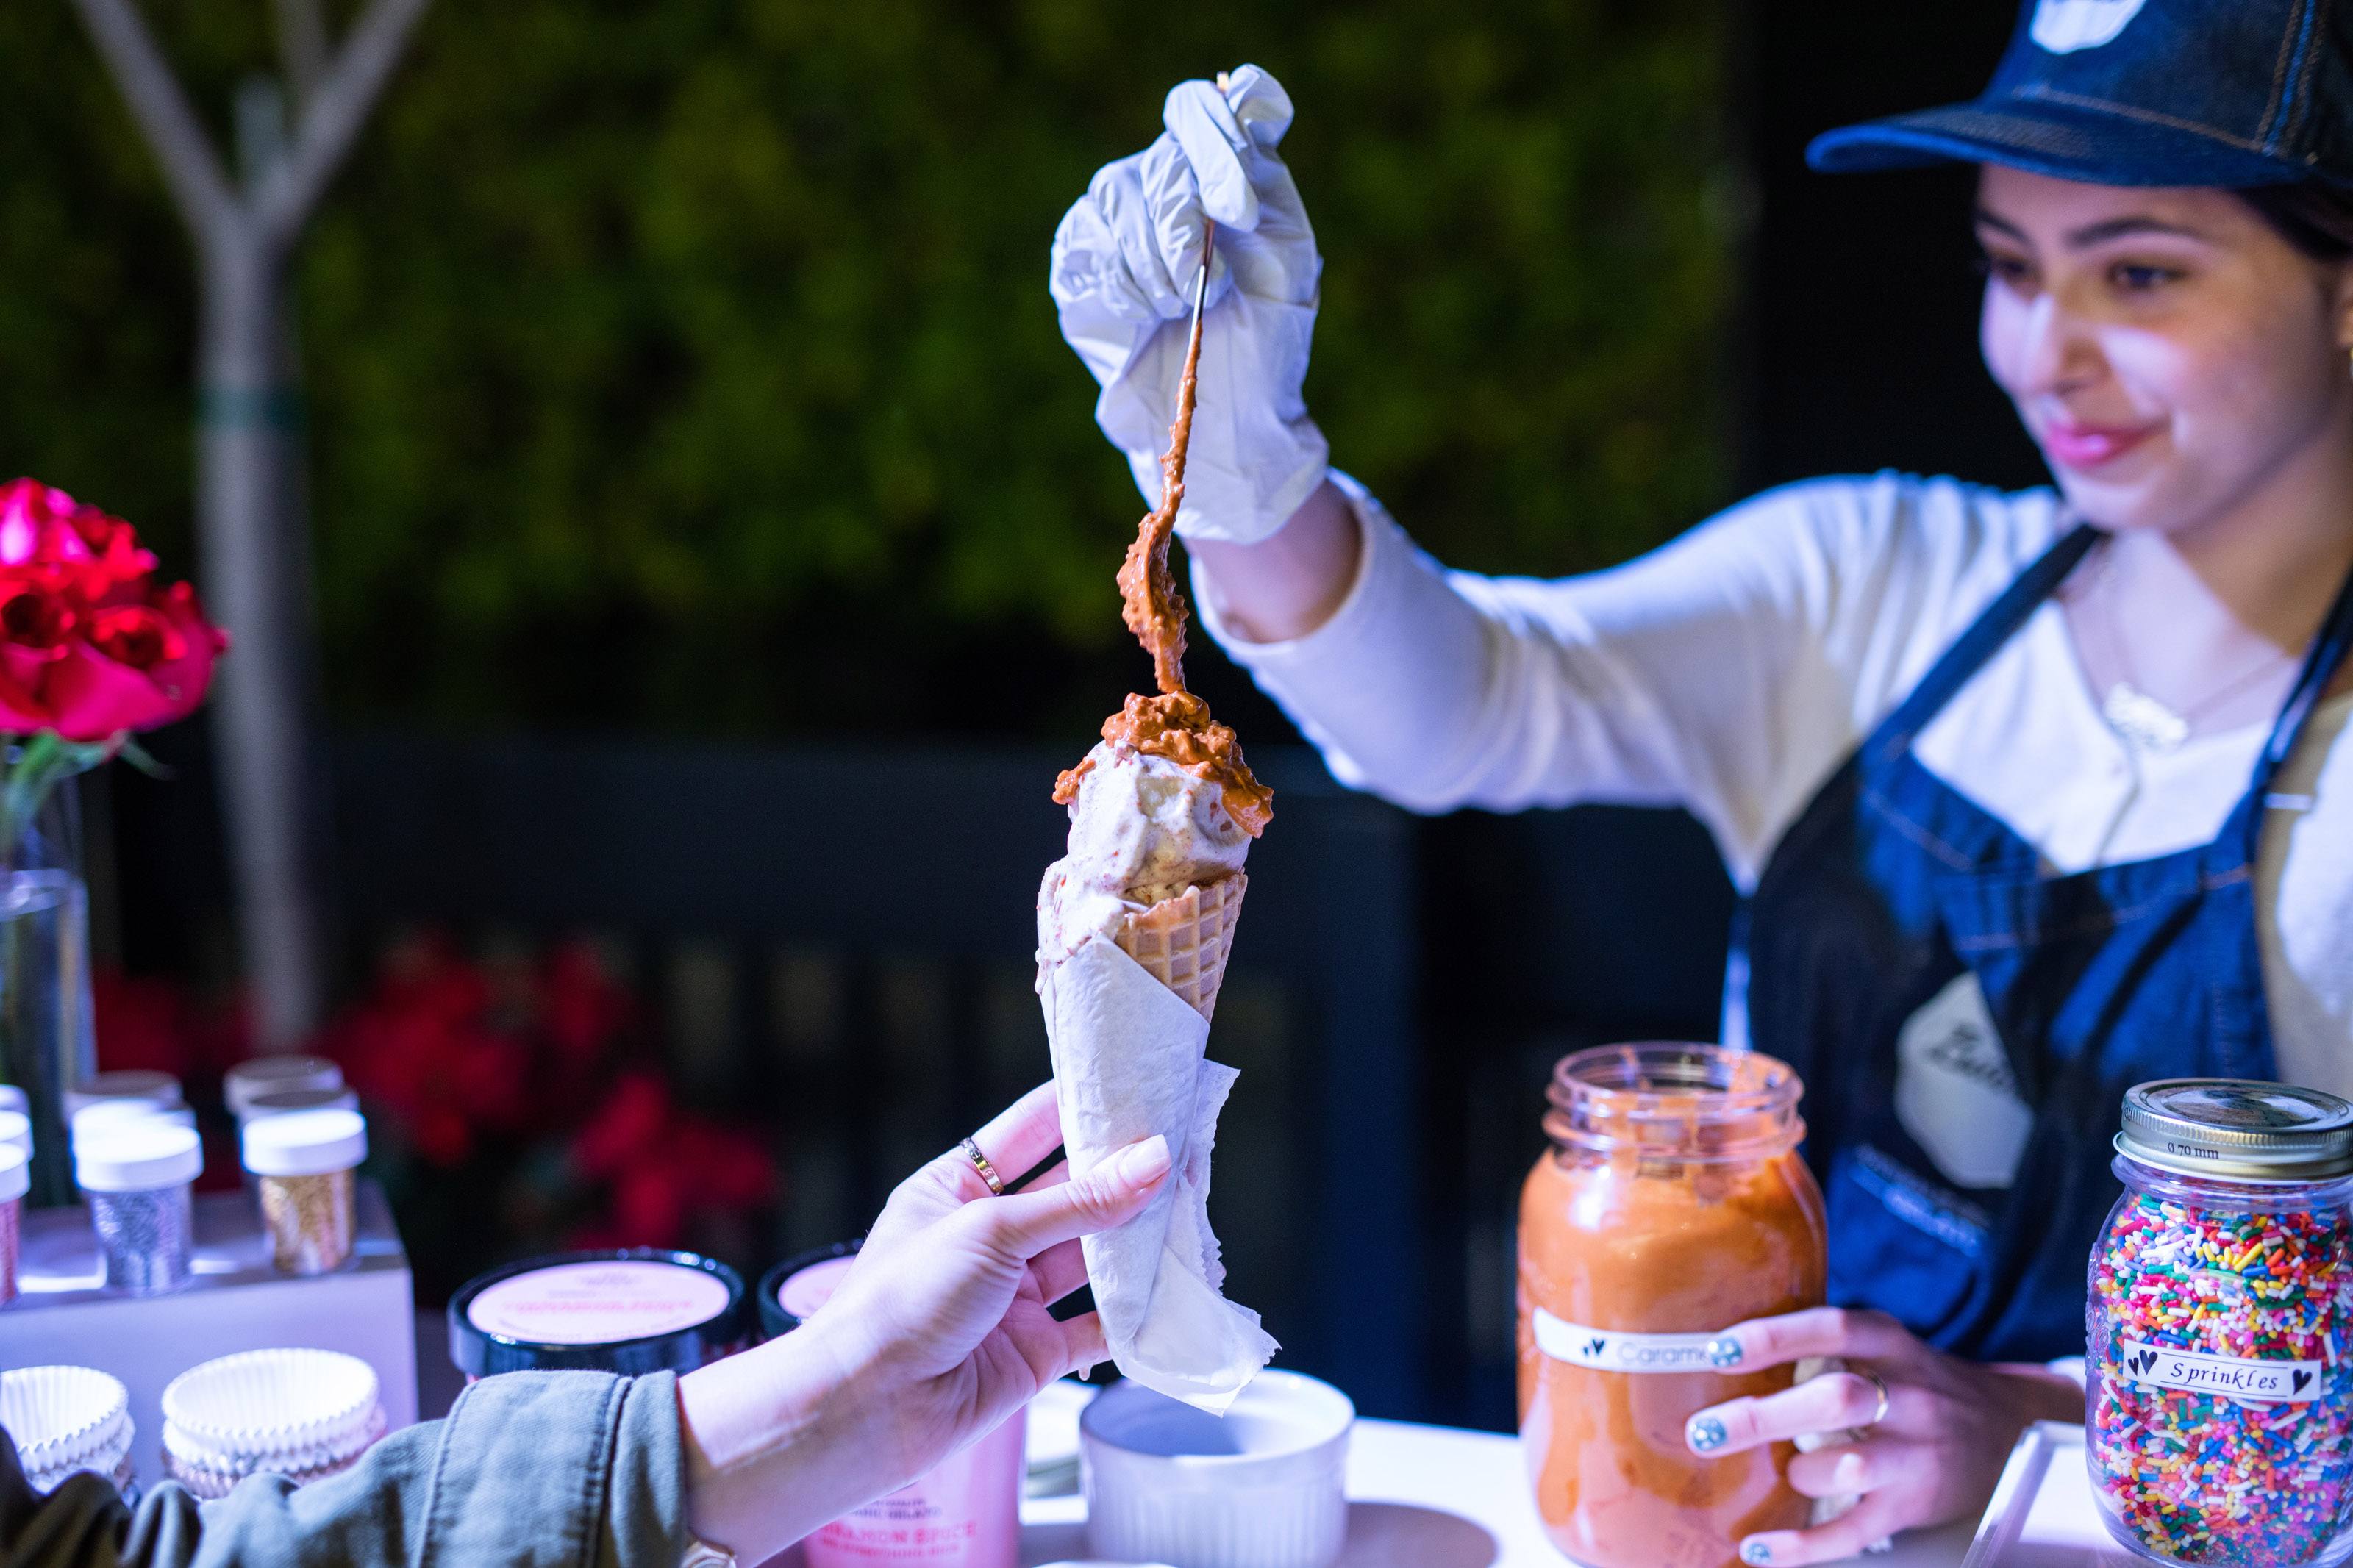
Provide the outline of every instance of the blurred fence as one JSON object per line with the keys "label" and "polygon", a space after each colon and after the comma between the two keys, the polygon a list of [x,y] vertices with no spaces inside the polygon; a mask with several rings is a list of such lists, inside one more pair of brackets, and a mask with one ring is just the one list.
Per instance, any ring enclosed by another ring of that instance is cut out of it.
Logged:
{"label": "blurred fence", "polygon": [[[347,738],[336,752],[336,815],[348,934],[364,948],[402,927],[428,922],[475,944],[590,934],[660,1015],[672,1068],[691,1100],[750,1113],[777,1129],[786,1194],[775,1257],[860,1233],[894,1182],[1048,1074],[1048,1052],[1032,984],[1035,891],[1067,824],[1049,793],[1061,759],[1040,752],[752,750],[501,739],[467,743],[382,734]],[[1252,890],[1210,1048],[1244,1073],[1220,1131],[1214,1199],[1235,1297],[1265,1313],[1291,1364],[1336,1379],[1377,1414],[1417,1410],[1423,1290],[1416,1147],[1415,869],[1409,818],[1334,784],[1309,755],[1261,753],[1253,756],[1278,793],[1278,826],[1252,851]]]}

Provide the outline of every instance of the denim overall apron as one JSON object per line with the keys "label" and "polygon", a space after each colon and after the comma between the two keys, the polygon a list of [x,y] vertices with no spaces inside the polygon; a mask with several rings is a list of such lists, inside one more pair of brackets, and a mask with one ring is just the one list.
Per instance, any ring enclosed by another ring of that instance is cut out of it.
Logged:
{"label": "denim overall apron", "polygon": [[[2276,1076],[2257,942],[2252,872],[2272,781],[2353,640],[2353,583],[2338,595],[2259,757],[2248,790],[2210,845],[2063,877],[2043,875],[2032,846],[1915,760],[1913,738],[2042,604],[2100,536],[2086,525],[2064,537],[2003,593],[1820,791],[1776,848],[1739,921],[1734,973],[1745,961],[1749,1043],[1794,1065],[1806,1082],[1807,1157],[1825,1192],[1830,1234],[1829,1300],[1886,1310],[1934,1345],[1980,1360],[2042,1360],[2083,1351],[2087,1257],[2119,1187],[2108,1167],[2124,1091],[2142,1080],[2181,1076]],[[1906,1131],[1896,1110],[1899,1032],[1965,972],[1973,972],[2013,1084],[2031,1120],[2019,1165],[2008,1187],[1957,1187]]]}

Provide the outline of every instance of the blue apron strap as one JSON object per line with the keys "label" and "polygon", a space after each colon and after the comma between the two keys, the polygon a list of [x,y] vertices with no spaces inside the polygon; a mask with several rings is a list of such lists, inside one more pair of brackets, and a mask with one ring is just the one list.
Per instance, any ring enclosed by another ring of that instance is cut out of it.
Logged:
{"label": "blue apron strap", "polygon": [[2316,708],[2353,647],[2353,574],[2348,574],[2308,651],[2298,676],[2256,763],[2250,788],[2240,812],[2250,854],[2263,818],[2263,807],[2273,779],[2301,737]]}
{"label": "blue apron strap", "polygon": [[2056,542],[2007,588],[1954,643],[1879,729],[1872,746],[1882,757],[1908,749],[1914,735],[1937,714],[1956,692],[2018,630],[2104,535],[2089,523],[2081,523]]}

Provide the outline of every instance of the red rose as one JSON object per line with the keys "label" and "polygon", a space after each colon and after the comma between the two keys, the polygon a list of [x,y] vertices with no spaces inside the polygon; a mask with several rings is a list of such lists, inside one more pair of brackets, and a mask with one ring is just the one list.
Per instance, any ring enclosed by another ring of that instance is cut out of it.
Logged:
{"label": "red rose", "polygon": [[131,525],[35,481],[21,479],[0,485],[0,730],[20,734],[52,729],[68,741],[98,742],[186,717],[202,700],[227,637],[206,621],[188,584],[160,585],[153,580],[155,557],[139,545]]}

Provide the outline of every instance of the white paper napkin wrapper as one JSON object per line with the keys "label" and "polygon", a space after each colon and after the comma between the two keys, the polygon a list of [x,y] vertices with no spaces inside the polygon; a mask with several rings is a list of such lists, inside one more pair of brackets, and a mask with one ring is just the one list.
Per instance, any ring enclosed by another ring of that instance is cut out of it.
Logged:
{"label": "white paper napkin wrapper", "polygon": [[1222,1298],[1223,1267],[1207,1211],[1217,1118],[1238,1072],[1204,1058],[1208,1022],[1106,937],[1095,936],[1042,973],[1039,987],[1058,1090],[1060,1123],[1072,1175],[1082,1175],[1109,1154],[1156,1132],[1168,1140],[1173,1175],[1142,1215],[1110,1231],[1082,1238],[1088,1276],[1113,1362],[1127,1379],[1219,1415],[1279,1347],[1261,1328],[1258,1314]]}

